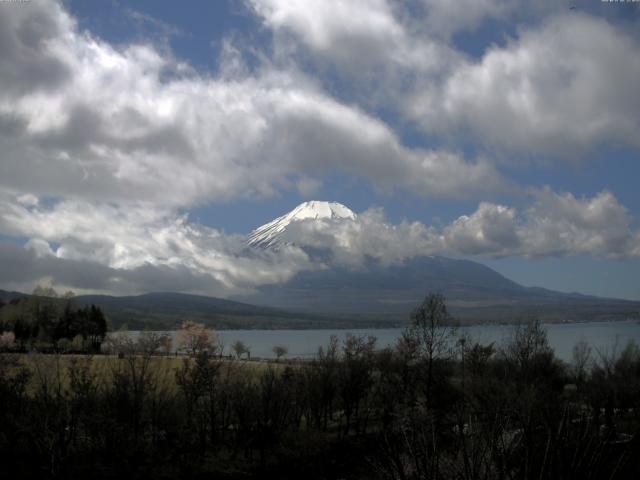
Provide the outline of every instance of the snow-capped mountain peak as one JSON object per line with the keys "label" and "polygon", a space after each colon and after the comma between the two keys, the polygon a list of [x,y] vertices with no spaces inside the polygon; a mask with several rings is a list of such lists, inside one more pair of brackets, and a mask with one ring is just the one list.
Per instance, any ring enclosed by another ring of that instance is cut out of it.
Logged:
{"label": "snow-capped mountain peak", "polygon": [[256,229],[249,234],[247,244],[253,247],[269,247],[279,243],[280,238],[287,228],[291,223],[306,220],[355,220],[357,217],[355,213],[343,204],[337,202],[317,201],[306,201],[299,205],[288,213]]}

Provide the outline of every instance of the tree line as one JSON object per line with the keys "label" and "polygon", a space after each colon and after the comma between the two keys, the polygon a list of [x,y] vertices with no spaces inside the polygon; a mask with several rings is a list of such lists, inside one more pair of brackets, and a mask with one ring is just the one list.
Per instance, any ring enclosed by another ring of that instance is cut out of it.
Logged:
{"label": "tree line", "polygon": [[107,331],[107,322],[104,314],[100,308],[94,305],[80,307],[73,304],[73,291],[60,296],[51,288],[36,287],[32,295],[13,299],[6,303],[0,301],[0,350],[10,350],[22,352],[29,350],[37,350],[43,352],[90,352],[99,353]]}
{"label": "tree line", "polygon": [[[539,322],[518,326],[505,346],[483,345],[455,334],[441,296],[431,295],[420,305],[401,340],[393,347],[377,349],[375,337],[346,336],[342,341],[333,336],[312,361],[259,363],[236,359],[221,360],[215,334],[197,325],[186,328],[183,340],[189,347],[189,357],[157,356],[160,338],[149,332],[135,339],[126,337],[110,346],[119,355],[74,357],[62,368],[58,356],[33,356],[31,369],[21,364],[20,357],[7,355],[0,362],[0,461],[22,478],[117,478],[205,478],[279,478],[478,479],[610,479],[640,478],[640,349],[632,342],[619,351],[598,352],[579,342],[569,364],[556,359]],[[107,369],[100,376],[95,373],[99,362]]]}

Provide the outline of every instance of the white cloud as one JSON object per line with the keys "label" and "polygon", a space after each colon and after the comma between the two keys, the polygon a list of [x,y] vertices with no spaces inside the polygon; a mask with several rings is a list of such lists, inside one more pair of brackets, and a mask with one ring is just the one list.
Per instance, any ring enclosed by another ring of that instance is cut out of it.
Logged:
{"label": "white cloud", "polygon": [[640,76],[640,62],[639,45],[623,31],[604,21],[586,15],[576,14],[560,16],[548,21],[540,28],[521,31],[519,38],[504,46],[491,48],[479,62],[469,62],[457,68],[442,85],[411,96],[406,108],[413,118],[422,123],[425,129],[442,133],[461,130],[471,132],[479,143],[512,151],[533,152],[533,156],[548,153],[575,158],[586,151],[602,145],[623,144],[639,147],[640,113],[640,97],[637,93],[637,81]]}
{"label": "white cloud", "polygon": [[288,235],[304,245],[316,248],[327,248],[333,253],[333,261],[343,264],[361,265],[367,257],[372,257],[384,264],[398,263],[414,256],[436,254],[463,255],[493,257],[515,256],[540,257],[587,254],[599,257],[634,257],[640,255],[640,232],[632,229],[633,222],[627,210],[610,192],[604,191],[591,198],[577,198],[570,193],[556,193],[547,188],[534,192],[534,202],[521,213],[512,207],[482,201],[475,212],[461,216],[442,228],[437,228],[420,223],[404,221],[397,225],[388,224],[381,210],[370,210],[359,215],[356,221],[337,222],[333,220],[313,221],[301,221]]}
{"label": "white cloud", "polygon": [[[271,196],[283,189],[308,189],[334,170],[366,178],[377,188],[388,190],[398,187],[425,196],[458,196],[460,191],[470,195],[501,188],[502,179],[487,161],[469,162],[453,152],[409,148],[404,146],[389,126],[352,105],[345,105],[327,95],[301,74],[264,68],[249,76],[232,58],[230,68],[222,68],[220,77],[205,76],[148,45],[127,45],[117,48],[78,30],[70,16],[55,2],[33,2],[4,16],[5,35],[13,40],[5,48],[11,51],[12,61],[3,65],[1,73],[7,86],[0,100],[0,147],[6,154],[0,166],[0,186],[18,192],[106,201],[118,198],[119,203],[149,201],[162,205],[185,206],[223,199]],[[48,69],[53,62],[63,74],[54,81],[24,89],[19,80],[28,69]],[[28,37],[20,33],[37,19],[46,19],[50,28],[43,32],[33,29]],[[31,44],[37,44],[37,50],[29,50]]]}
{"label": "white cloud", "polygon": [[[315,268],[305,254],[295,246],[275,252],[252,252],[244,249],[244,236],[232,235],[189,222],[186,216],[177,214],[172,210],[130,205],[126,209],[110,205],[65,200],[47,207],[26,207],[5,197],[0,207],[0,233],[29,238],[25,248],[35,253],[37,258],[52,256],[58,259],[94,263],[119,272],[131,272],[153,267],[163,268],[167,271],[188,272],[190,276],[208,278],[208,283],[216,285],[214,293],[226,295],[249,289],[258,285],[285,281],[301,269]],[[210,286],[204,281],[199,290],[205,292]],[[174,288],[183,289],[184,285],[177,284]],[[102,270],[110,275],[116,275],[109,270]],[[58,244],[54,250],[51,244]]]}
{"label": "white cloud", "polygon": [[461,217],[444,230],[447,248],[459,254],[499,256],[519,255],[529,257],[539,257],[587,254],[599,257],[635,257],[640,251],[639,232],[632,229],[633,222],[627,210],[610,192],[604,191],[590,198],[577,198],[570,193],[558,193],[547,188],[534,192],[535,201],[520,215],[512,208],[483,202],[472,215]]}
{"label": "white cloud", "polygon": [[516,1],[508,0],[459,0],[454,2],[447,0],[420,0],[424,7],[427,27],[430,32],[447,37],[457,32],[476,29],[484,20],[491,18],[505,18],[518,6]]}
{"label": "white cloud", "polygon": [[10,243],[0,243],[0,263],[3,267],[0,271],[0,284],[4,289],[29,292],[37,285],[50,285],[61,291],[73,290],[76,294],[91,293],[106,293],[127,295],[152,291],[166,291],[177,290],[212,295],[224,296],[229,292],[228,288],[218,282],[213,276],[192,271],[184,267],[171,267],[147,264],[128,270],[111,268],[93,261],[66,259],[49,254],[41,255],[35,250],[32,243],[26,248]]}
{"label": "white cloud", "polygon": [[30,251],[34,253],[37,258],[41,258],[52,257],[56,255],[51,248],[50,244],[46,241],[38,238],[33,238],[28,240],[24,247],[25,249]]}
{"label": "white cloud", "polygon": [[297,35],[310,47],[317,50],[337,50],[346,43],[349,48],[356,46],[370,51],[380,47],[385,48],[389,42],[397,42],[404,34],[403,29],[395,19],[386,0],[248,0],[249,4],[272,30],[288,29]]}
{"label": "white cloud", "polygon": [[254,11],[274,34],[274,58],[284,64],[314,65],[320,79],[336,77],[344,81],[340,84],[343,95],[369,107],[383,106],[394,110],[406,95],[408,89],[420,89],[444,76],[464,59],[464,55],[444,42],[435,39],[423,21],[425,17],[413,18],[414,12],[418,7],[407,2],[389,2],[385,0],[361,0],[353,1],[333,0],[289,1],[271,0],[246,0]]}
{"label": "white cloud", "polygon": [[331,254],[327,261],[329,265],[345,265],[353,267],[361,267],[369,257],[384,265],[400,263],[409,257],[441,252],[444,246],[441,238],[436,230],[421,223],[404,221],[397,225],[386,222],[382,209],[374,208],[359,214],[355,220],[332,219],[312,220],[303,220],[290,224],[280,241],[293,242],[304,247],[322,251],[326,250]]}
{"label": "white cloud", "polygon": [[534,202],[520,214],[513,208],[490,203],[481,203],[474,214],[461,216],[443,230],[444,242],[449,252],[466,255],[546,257],[586,254],[598,257],[635,257],[640,253],[639,232],[632,229],[633,222],[627,210],[610,192],[604,191],[591,198],[577,198],[570,193],[558,193],[546,188],[534,192]]}
{"label": "white cloud", "polygon": [[610,256],[614,257],[635,256],[639,253],[638,233],[631,230],[632,220],[627,210],[610,192],[604,191],[591,198],[577,198],[569,193],[560,194],[545,189],[537,193],[536,201],[526,212],[528,222],[521,234],[525,254],[532,256],[567,255],[583,253],[599,256]]}
{"label": "white cloud", "polygon": [[[457,144],[460,135],[471,136],[476,143],[503,157],[505,153],[525,154],[527,161],[548,155],[576,158],[601,146],[618,145],[640,146],[640,99],[636,86],[640,73],[640,44],[624,27],[568,7],[567,2],[537,2],[533,5],[485,0],[454,2],[435,0],[396,2],[379,0],[344,2],[339,0],[289,2],[276,0],[250,0],[254,10],[275,34],[275,52],[302,65],[313,64],[321,79],[329,64],[333,76],[343,79],[347,95],[365,105],[398,111],[422,127],[426,133]],[[475,29],[489,19],[522,21],[515,37],[501,45],[489,45],[478,61],[455,48],[449,37],[457,32]],[[297,43],[305,47],[300,54]]]}
{"label": "white cloud", "polygon": [[462,215],[444,229],[443,236],[448,249],[452,251],[470,255],[485,254],[496,256],[507,255],[515,248],[520,247],[520,240],[516,228],[516,210],[505,206],[482,202],[472,216]]}

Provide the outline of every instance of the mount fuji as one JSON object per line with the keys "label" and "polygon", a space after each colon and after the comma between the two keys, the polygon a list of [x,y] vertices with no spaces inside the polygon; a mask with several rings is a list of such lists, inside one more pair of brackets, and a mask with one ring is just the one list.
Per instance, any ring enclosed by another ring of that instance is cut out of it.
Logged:
{"label": "mount fuji", "polygon": [[276,246],[285,243],[297,244],[295,236],[291,236],[291,227],[297,223],[309,220],[323,220],[354,221],[357,219],[357,215],[347,207],[337,202],[313,201],[308,201],[299,205],[290,212],[256,229],[249,234],[247,244],[252,247],[267,248]]}
{"label": "mount fuji", "polygon": [[[399,262],[388,264],[367,256],[357,265],[331,262],[333,246],[343,244],[349,240],[339,236],[345,228],[358,229],[361,218],[346,206],[336,202],[309,201],[299,205],[291,211],[252,231],[247,238],[247,247],[254,249],[276,250],[285,246],[295,246],[305,251],[311,259],[318,261],[322,268],[300,272],[285,283],[262,286],[252,294],[235,297],[235,300],[296,311],[331,316],[405,321],[412,310],[428,292],[439,292],[445,295],[449,309],[460,321],[479,322],[507,322],[535,318],[545,321],[570,321],[640,317],[640,302],[603,298],[573,293],[564,293],[536,287],[524,287],[482,264],[474,261],[418,254]],[[332,241],[318,241],[319,236]]]}

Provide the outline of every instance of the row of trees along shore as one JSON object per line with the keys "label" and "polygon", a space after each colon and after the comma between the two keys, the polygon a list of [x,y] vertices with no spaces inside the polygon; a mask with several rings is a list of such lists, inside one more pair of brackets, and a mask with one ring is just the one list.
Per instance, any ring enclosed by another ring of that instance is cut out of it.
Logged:
{"label": "row of trees along shore", "polygon": [[190,346],[188,357],[157,356],[159,338],[151,333],[122,339],[109,347],[120,355],[5,355],[0,359],[0,459],[4,470],[20,478],[164,478],[449,479],[640,479],[640,349],[632,342],[619,351],[597,352],[584,343],[577,343],[571,363],[559,361],[549,346],[544,329],[536,322],[515,327],[513,337],[500,348],[457,337],[441,295],[429,295],[415,312],[410,325],[396,346],[378,350],[375,337],[347,336],[342,342],[333,336],[312,361],[259,363],[236,359],[221,359],[214,333],[194,324],[182,340]]}
{"label": "row of trees along shore", "polygon": [[61,296],[52,288],[36,287],[32,295],[15,298],[5,303],[0,300],[0,350],[16,350],[22,352],[33,350],[50,353],[85,352],[99,353],[107,332],[107,322],[102,310],[94,305],[81,307],[74,305],[73,292],[68,292]]}
{"label": "row of trees along shore", "polygon": [[[94,305],[79,307],[74,304],[74,293],[70,291],[61,296],[53,288],[37,286],[31,296],[18,297],[5,302],[0,299],[0,352],[14,351],[19,352],[36,351],[46,353],[101,353],[103,349],[107,353],[126,344],[126,327],[117,333],[115,337],[107,338],[107,322],[104,314],[100,308]],[[145,336],[144,341],[148,347],[153,344],[157,344],[157,353],[184,353],[192,355],[204,345],[216,343],[216,349],[221,355],[223,347],[217,343],[217,336],[200,324],[188,320],[183,322],[181,329],[177,333],[177,345],[174,345],[173,337],[168,334]],[[236,358],[251,357],[250,347],[239,340],[229,346]],[[272,348],[278,360],[288,353],[287,346],[277,345]]]}

